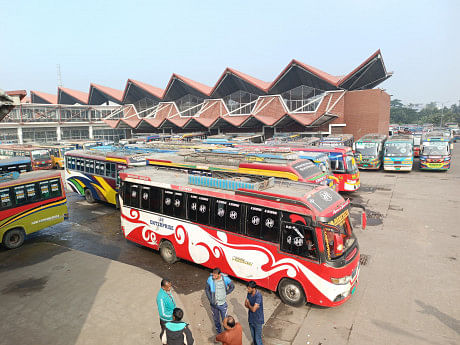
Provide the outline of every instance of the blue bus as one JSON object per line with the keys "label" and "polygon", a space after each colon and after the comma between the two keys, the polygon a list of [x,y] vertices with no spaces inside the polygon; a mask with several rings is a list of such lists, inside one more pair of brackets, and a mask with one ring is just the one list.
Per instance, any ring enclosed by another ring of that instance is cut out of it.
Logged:
{"label": "blue bus", "polygon": [[32,171],[32,167],[31,160],[29,157],[19,156],[15,156],[17,157],[13,157],[0,160],[0,174],[4,174],[9,173],[15,171],[21,173],[25,172]]}

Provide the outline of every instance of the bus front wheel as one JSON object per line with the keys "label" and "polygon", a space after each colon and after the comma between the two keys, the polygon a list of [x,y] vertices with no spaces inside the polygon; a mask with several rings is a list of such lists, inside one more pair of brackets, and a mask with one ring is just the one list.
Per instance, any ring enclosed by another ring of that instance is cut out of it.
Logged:
{"label": "bus front wheel", "polygon": [[25,239],[25,234],[23,230],[21,229],[12,229],[5,233],[4,237],[3,238],[3,244],[6,248],[10,249],[14,249],[20,247],[23,243]]}
{"label": "bus front wheel", "polygon": [[286,304],[293,306],[298,307],[306,303],[306,299],[304,291],[301,285],[297,282],[291,279],[285,278],[280,283],[278,289],[281,300]]}
{"label": "bus front wheel", "polygon": [[85,189],[84,196],[85,194],[85,198],[88,203],[94,203],[95,201],[95,200],[92,194],[91,190],[87,189]]}
{"label": "bus front wheel", "polygon": [[160,254],[164,261],[169,264],[172,264],[178,261],[174,247],[170,241],[164,240],[166,241],[162,241],[159,248]]}

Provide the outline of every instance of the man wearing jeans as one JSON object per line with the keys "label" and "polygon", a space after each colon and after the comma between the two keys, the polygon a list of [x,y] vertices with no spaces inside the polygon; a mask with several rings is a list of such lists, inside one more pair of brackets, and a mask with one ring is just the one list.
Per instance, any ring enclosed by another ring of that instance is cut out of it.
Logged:
{"label": "man wearing jeans", "polygon": [[262,340],[262,325],[264,324],[263,301],[261,293],[256,289],[257,285],[254,281],[250,281],[247,285],[247,289],[248,293],[245,302],[245,307],[248,308],[248,321],[254,345],[263,345]]}
{"label": "man wearing jeans", "polygon": [[210,276],[207,280],[205,292],[210,303],[212,313],[216,329],[218,334],[222,332],[222,327],[221,323],[227,315],[227,307],[226,296],[232,292],[234,288],[234,285],[230,278],[226,275],[221,273],[220,268],[214,268]]}

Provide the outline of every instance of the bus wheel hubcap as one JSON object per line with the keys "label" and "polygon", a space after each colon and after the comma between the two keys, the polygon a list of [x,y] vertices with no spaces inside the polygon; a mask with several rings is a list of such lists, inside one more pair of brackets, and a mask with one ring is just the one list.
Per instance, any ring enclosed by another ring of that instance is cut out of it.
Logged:
{"label": "bus wheel hubcap", "polygon": [[14,244],[18,243],[20,239],[20,236],[16,234],[15,234],[11,236],[10,239],[11,243]]}
{"label": "bus wheel hubcap", "polygon": [[290,300],[295,301],[299,299],[300,297],[300,291],[298,287],[294,285],[288,285],[285,290],[286,291],[286,295]]}

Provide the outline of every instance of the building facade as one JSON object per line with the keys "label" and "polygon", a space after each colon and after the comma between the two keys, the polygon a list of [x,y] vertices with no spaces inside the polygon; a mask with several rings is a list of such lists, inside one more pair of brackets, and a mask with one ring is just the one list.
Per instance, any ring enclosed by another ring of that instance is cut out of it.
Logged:
{"label": "building facade", "polygon": [[334,76],[293,59],[272,82],[265,82],[231,68],[226,68],[213,87],[208,86],[176,74],[172,75],[164,90],[129,78],[123,91],[117,90],[91,83],[89,93],[62,88],[54,95],[32,90],[30,106],[23,104],[8,115],[0,124],[3,129],[6,123],[14,124],[22,128],[22,140],[27,141],[33,136],[29,128],[35,127],[34,131],[41,131],[40,137],[51,135],[53,127],[56,132],[56,141],[77,135],[95,138],[106,132],[106,137],[121,138],[132,134],[202,132],[213,134],[231,132],[264,132],[267,138],[277,132],[307,132],[325,134],[350,133],[358,137],[368,133],[387,133],[390,113],[390,97],[384,90],[374,88],[391,76],[386,69],[379,49],[351,72],[344,76]]}

